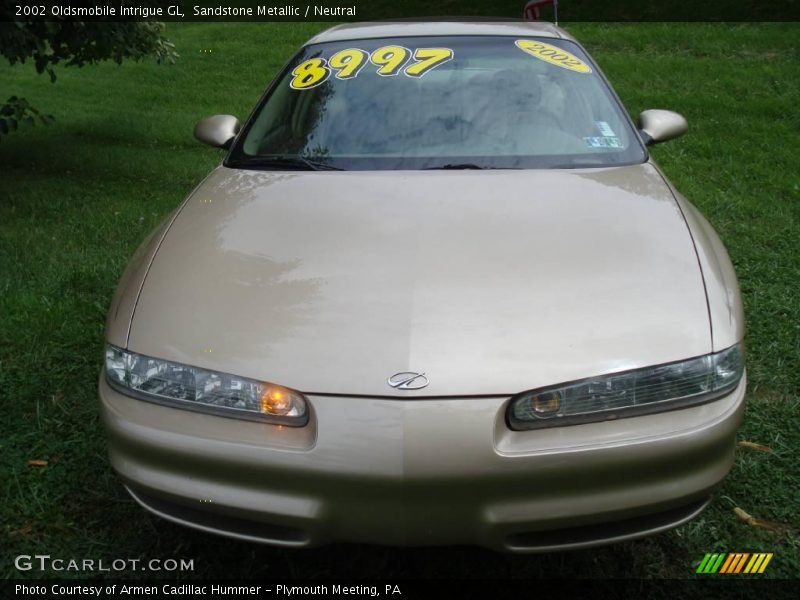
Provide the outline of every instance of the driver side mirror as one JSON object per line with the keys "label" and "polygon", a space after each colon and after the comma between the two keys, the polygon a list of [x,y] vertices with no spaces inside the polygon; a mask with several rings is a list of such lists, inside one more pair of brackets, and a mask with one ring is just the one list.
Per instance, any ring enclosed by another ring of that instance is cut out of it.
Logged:
{"label": "driver side mirror", "polygon": [[667,141],[679,137],[685,133],[688,128],[688,124],[685,118],[678,113],[667,110],[652,109],[641,112],[639,116],[639,129],[647,146]]}
{"label": "driver side mirror", "polygon": [[240,129],[240,122],[235,116],[229,115],[215,115],[201,120],[196,125],[194,129],[194,135],[196,139],[211,146],[221,148],[228,148]]}

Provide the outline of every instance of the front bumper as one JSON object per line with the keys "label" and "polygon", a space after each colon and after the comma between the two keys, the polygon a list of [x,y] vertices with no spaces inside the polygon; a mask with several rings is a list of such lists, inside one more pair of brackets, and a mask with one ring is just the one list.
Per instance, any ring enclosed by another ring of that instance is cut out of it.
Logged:
{"label": "front bumper", "polygon": [[156,514],[179,523],[241,539],[298,547],[341,541],[404,545],[475,544],[500,550],[543,551],[598,545],[655,533],[683,523],[700,512],[733,463],[735,432],[743,416],[745,380],[729,395],[706,405],[615,421],[530,431],[510,431],[503,420],[508,398],[405,400],[310,396],[311,418],[307,427],[295,428],[229,419],[167,407],[127,397],[110,388],[102,376],[99,387],[103,418],[108,432],[111,463],[137,501]]}

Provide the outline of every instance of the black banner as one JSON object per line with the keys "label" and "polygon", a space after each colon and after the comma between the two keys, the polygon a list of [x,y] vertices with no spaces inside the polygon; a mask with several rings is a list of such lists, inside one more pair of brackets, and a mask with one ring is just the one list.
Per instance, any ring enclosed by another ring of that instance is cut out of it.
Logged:
{"label": "black banner", "polygon": [[[72,19],[87,21],[95,20],[220,21],[361,21],[371,20],[456,17],[521,19],[527,0],[441,0],[434,2],[423,0],[213,0],[97,0],[86,2],[75,0],[55,1],[3,0],[0,21]],[[685,0],[562,0],[555,5],[549,4],[539,8],[539,18],[550,21],[571,22],[608,21],[612,22],[655,21],[800,21],[800,2],[793,0],[708,0],[701,2]]]}
{"label": "black banner", "polygon": [[756,579],[735,576],[685,580],[445,580],[312,581],[247,580],[227,581],[189,580],[138,580],[6,580],[1,589],[3,598],[55,598],[63,600],[150,598],[172,600],[179,598],[204,599],[298,599],[333,598],[367,600],[373,598],[407,600],[445,597],[462,599],[477,598],[492,600],[499,598],[584,598],[594,595],[607,599],[673,599],[677,596],[684,598],[765,598],[776,599],[796,597],[796,581]]}

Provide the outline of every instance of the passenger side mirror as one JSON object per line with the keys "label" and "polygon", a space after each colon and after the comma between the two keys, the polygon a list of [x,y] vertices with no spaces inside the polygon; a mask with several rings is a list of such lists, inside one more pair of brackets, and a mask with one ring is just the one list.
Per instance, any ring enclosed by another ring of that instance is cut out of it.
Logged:
{"label": "passenger side mirror", "polygon": [[211,146],[221,148],[228,148],[240,129],[240,122],[235,116],[229,115],[215,115],[201,120],[196,125],[194,129],[194,135],[196,139]]}
{"label": "passenger side mirror", "polygon": [[641,112],[639,116],[639,129],[646,144],[651,145],[667,141],[679,137],[685,133],[688,128],[688,124],[685,118],[678,113],[667,110],[652,109]]}

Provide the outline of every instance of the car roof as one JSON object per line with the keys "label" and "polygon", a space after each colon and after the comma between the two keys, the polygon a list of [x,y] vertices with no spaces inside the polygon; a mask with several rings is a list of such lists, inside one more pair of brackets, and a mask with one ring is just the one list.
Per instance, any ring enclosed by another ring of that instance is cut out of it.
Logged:
{"label": "car roof", "polygon": [[380,21],[342,24],[323,31],[310,39],[307,44],[349,40],[390,37],[417,36],[481,35],[533,36],[540,37],[574,39],[569,33],[551,23],[538,21],[440,19],[436,20]]}

